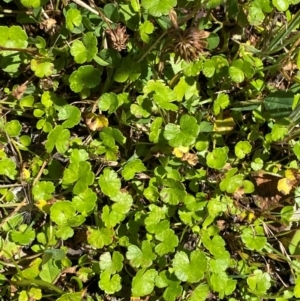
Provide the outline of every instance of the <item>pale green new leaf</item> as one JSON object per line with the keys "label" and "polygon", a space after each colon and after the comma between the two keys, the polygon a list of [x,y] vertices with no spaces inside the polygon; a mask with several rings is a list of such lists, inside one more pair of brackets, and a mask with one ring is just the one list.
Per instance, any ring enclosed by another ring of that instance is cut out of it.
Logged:
{"label": "pale green new leaf", "polygon": [[133,179],[136,173],[138,173],[142,172],[146,170],[146,168],[142,161],[139,159],[135,159],[135,160],[128,162],[124,167],[122,171],[122,175],[126,181]]}
{"label": "pale green new leaf", "polygon": [[155,248],[156,253],[160,256],[162,256],[166,254],[174,252],[175,249],[178,245],[178,241],[179,243],[178,237],[177,237],[172,229],[168,229],[155,235],[155,238],[160,241],[162,242],[158,244],[157,244]]}
{"label": "pale green new leaf", "polygon": [[106,270],[100,274],[100,278],[99,285],[100,288],[105,291],[106,294],[113,294],[116,292],[120,291],[122,287],[121,283],[121,279],[120,275],[116,274],[115,275],[111,275],[109,271]]}
{"label": "pale green new leaf", "polygon": [[135,297],[139,297],[143,296],[150,295],[154,289],[155,279],[157,275],[157,271],[153,269],[148,270],[144,269],[140,269],[132,281],[132,296]]}
{"label": "pale green new leaf", "polygon": [[155,17],[159,17],[162,15],[167,15],[171,9],[177,5],[177,0],[163,0],[165,1],[157,0],[142,0],[141,3],[142,7],[151,15]]}
{"label": "pale green new leaf", "polygon": [[101,189],[104,194],[110,197],[114,197],[118,194],[121,187],[121,182],[116,172],[109,168],[105,168],[102,175],[100,175],[99,180],[99,185]]}
{"label": "pale green new leaf", "polygon": [[128,247],[128,251],[126,253],[126,257],[130,262],[130,264],[134,267],[138,268],[139,267],[146,268],[150,266],[156,257],[155,253],[153,251],[154,244],[147,240],[144,240],[142,243],[141,248],[135,245],[131,245]]}

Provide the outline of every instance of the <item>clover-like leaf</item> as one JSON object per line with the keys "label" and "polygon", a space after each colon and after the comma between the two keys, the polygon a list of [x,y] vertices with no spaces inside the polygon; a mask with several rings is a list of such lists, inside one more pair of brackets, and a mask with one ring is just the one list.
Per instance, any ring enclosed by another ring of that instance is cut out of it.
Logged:
{"label": "clover-like leaf", "polygon": [[179,243],[178,237],[177,237],[172,229],[168,229],[166,230],[161,232],[155,235],[155,238],[160,241],[162,242],[158,244],[157,244],[155,248],[156,253],[160,256],[162,256],[168,253],[174,252],[175,249],[178,245],[178,241]]}
{"label": "clover-like leaf", "polygon": [[113,240],[114,234],[114,230],[110,228],[100,227],[102,228],[94,229],[88,226],[87,236],[87,240],[90,245],[95,248],[100,249],[111,244]]}
{"label": "clover-like leaf", "polygon": [[109,168],[105,168],[107,169],[104,169],[103,173],[99,178],[99,184],[101,189],[104,194],[110,197],[113,197],[117,195],[121,187],[121,182],[117,175],[118,174]]}
{"label": "clover-like leaf", "polygon": [[227,147],[224,147],[220,148],[216,148],[211,152],[209,152],[206,158],[206,162],[209,167],[216,169],[220,169],[224,167],[226,163],[228,158],[227,153],[228,153],[228,149]]}
{"label": "clover-like leaf", "polygon": [[122,287],[121,282],[121,278],[119,274],[111,275],[111,273],[109,271],[105,270],[105,271],[101,273],[100,277],[99,286],[102,290],[104,290],[106,294],[113,294],[116,292],[120,291]]}
{"label": "clover-like leaf", "polygon": [[236,288],[237,280],[231,279],[228,276],[225,272],[221,272],[217,274],[213,273],[210,279],[210,280],[213,291],[218,292],[221,299],[223,299],[225,295],[226,296],[231,295]]}
{"label": "clover-like leaf", "polygon": [[95,192],[94,192],[89,188],[80,193],[78,195],[73,197],[72,202],[76,210],[86,216],[93,210],[96,204],[97,200],[97,196]]}
{"label": "clover-like leaf", "polygon": [[88,88],[88,89],[96,87],[100,82],[101,78],[100,80],[101,73],[99,69],[95,68],[91,65],[86,65],[80,67],[75,71],[72,73],[69,79],[70,85],[71,90],[76,93],[81,92],[84,88]]}
{"label": "clover-like leaf", "polygon": [[254,291],[256,294],[260,295],[264,295],[271,286],[271,278],[269,274],[260,270],[256,270],[248,277],[247,282],[248,286],[249,285],[250,290]]}
{"label": "clover-like leaf", "polygon": [[5,130],[7,134],[11,137],[16,137],[20,135],[22,128],[22,127],[21,123],[17,120],[11,120],[5,124]]}
{"label": "clover-like leaf", "polygon": [[153,23],[148,20],[147,20],[139,26],[139,30],[140,36],[143,42],[147,43],[147,45],[150,41],[149,35],[153,33],[154,29],[154,27]]}
{"label": "clover-like leaf", "polygon": [[[202,279],[207,268],[207,260],[205,255],[201,250],[196,250],[190,253],[190,259],[185,252],[181,251],[177,252],[173,260],[173,266],[175,274],[179,280],[184,281],[191,283],[195,283]],[[197,269],[194,268],[197,267]]]}
{"label": "clover-like leaf", "polygon": [[81,64],[83,63],[92,61],[93,57],[97,54],[98,50],[97,45],[97,39],[92,32],[87,32],[89,33],[84,34],[82,40],[82,42],[78,40],[74,41],[74,42],[71,47],[70,51],[72,56],[74,56],[74,58],[75,62]]}
{"label": "clover-like leaf", "polygon": [[140,63],[139,65],[138,63],[132,64],[132,60],[128,57],[127,57],[123,59],[122,62],[121,66],[117,69],[114,76],[114,80],[117,82],[122,83],[128,80],[134,81],[137,80],[141,73]]}
{"label": "clover-like leaf", "polygon": [[137,297],[145,296],[151,294],[154,288],[155,283],[155,279],[157,275],[157,271],[153,269],[148,270],[144,269],[140,269],[137,273],[135,277],[133,278],[132,283],[132,296]]}
{"label": "clover-like leaf", "polygon": [[36,76],[41,78],[51,76],[54,68],[54,65],[51,59],[47,58],[40,58],[38,59],[32,59],[31,62],[31,70],[34,71],[34,72]]}
{"label": "clover-like leaf", "polygon": [[13,180],[14,180],[16,175],[17,175],[16,166],[16,164],[12,159],[8,158],[2,158],[0,161],[0,175],[4,175],[8,177]]}
{"label": "clover-like leaf", "polygon": [[50,211],[50,216],[51,220],[55,222],[58,225],[63,225],[68,223],[68,221],[74,217],[76,211],[75,208],[71,202],[67,201],[58,201],[51,206]]}
{"label": "clover-like leaf", "polygon": [[257,225],[257,226],[250,228],[247,227],[243,229],[241,236],[242,241],[244,242],[247,247],[251,250],[255,250],[259,251],[263,249],[267,242],[267,240],[264,234],[264,231],[262,226]]}
{"label": "clover-like leaf", "polygon": [[74,29],[74,25],[77,26],[79,26],[80,25],[82,21],[82,17],[80,11],[78,9],[74,8],[71,8],[67,11],[66,16],[66,24],[67,28],[71,31]]}
{"label": "clover-like leaf", "polygon": [[29,8],[38,8],[44,5],[47,1],[48,0],[21,0],[21,4],[26,7]]}
{"label": "clover-like leaf", "polygon": [[49,181],[41,181],[34,185],[32,190],[33,196],[35,200],[46,200],[46,201],[52,198],[52,195],[55,190],[55,187],[53,183]]}
{"label": "clover-like leaf", "polygon": [[163,188],[160,194],[162,201],[171,205],[177,205],[185,199],[186,193],[185,189],[182,183],[173,179],[166,179],[163,181],[163,185],[167,187]]}
{"label": "clover-like leaf", "polygon": [[142,7],[151,15],[155,17],[159,17],[162,15],[167,15],[172,8],[177,5],[177,0],[167,0],[163,1],[157,0],[142,0],[141,3]]}
{"label": "clover-like leaf", "polygon": [[216,115],[218,115],[222,109],[223,109],[227,108],[230,103],[229,96],[227,94],[221,93],[219,93],[217,98],[214,102],[213,107],[215,116]]}
{"label": "clover-like leaf", "polygon": [[69,142],[70,134],[69,130],[65,129],[61,125],[57,125],[55,128],[50,131],[47,137],[47,142],[46,140],[45,147],[47,152],[50,153],[53,151],[54,147],[56,147],[57,151],[62,154],[66,152],[68,148]]}
{"label": "clover-like leaf", "polygon": [[199,284],[194,290],[191,295],[188,299],[187,301],[206,301],[210,293],[210,290],[208,285],[206,284]]}
{"label": "clover-like leaf", "polygon": [[163,120],[161,117],[156,117],[151,124],[149,138],[150,141],[156,143],[159,141],[159,137],[161,132],[161,127]]}
{"label": "clover-like leaf", "polygon": [[180,120],[180,126],[170,123],[166,125],[165,130],[163,135],[169,142],[170,146],[174,147],[189,146],[195,143],[195,142],[200,130],[199,126],[195,117],[188,115],[183,115]]}
{"label": "clover-like leaf", "polygon": [[114,274],[121,271],[123,266],[123,261],[124,257],[123,256],[120,252],[116,251],[114,251],[112,256],[111,257],[111,253],[107,252],[103,253],[100,257],[100,262],[99,262],[101,270],[107,271],[111,274]]}
{"label": "clover-like leaf", "polygon": [[31,228],[33,227],[24,224],[19,227],[18,232],[17,230],[13,230],[10,234],[13,241],[19,244],[23,245],[27,245],[31,243],[35,238],[35,231]]}
{"label": "clover-like leaf", "polygon": [[235,152],[236,156],[240,159],[242,159],[251,152],[252,148],[251,144],[247,141],[239,141],[235,146]]}
{"label": "clover-like leaf", "polygon": [[127,163],[124,167],[122,171],[122,175],[126,181],[133,179],[136,173],[138,173],[142,172],[146,170],[146,168],[143,163],[140,159],[136,159]]}
{"label": "clover-like leaf", "polygon": [[111,92],[112,93],[105,93],[100,96],[98,103],[99,109],[103,111],[108,111],[109,115],[110,114],[116,111],[117,108],[122,104],[119,100],[116,94]]}
{"label": "clover-like leaf", "polygon": [[141,248],[135,245],[131,245],[128,247],[128,251],[126,253],[126,257],[130,262],[130,264],[134,267],[138,268],[139,267],[145,268],[150,267],[153,261],[156,257],[156,254],[153,252],[154,244],[147,240],[144,240],[142,243]]}
{"label": "clover-like leaf", "polygon": [[164,300],[169,301],[175,301],[181,294],[183,289],[181,285],[180,286],[180,281],[177,280],[175,276],[166,271],[162,271],[156,278],[155,283],[156,281],[156,286],[160,288],[166,288],[163,294],[163,296]]}
{"label": "clover-like leaf", "polygon": [[[0,46],[11,48],[26,48],[28,44],[28,40],[27,42],[28,37],[25,31],[19,26],[9,26],[11,27],[4,26],[0,26],[0,33],[1,31],[0,40]],[[12,52],[8,51],[0,51],[0,53],[5,53],[9,54]]]}
{"label": "clover-like leaf", "polygon": [[81,114],[80,110],[76,107],[71,105],[66,105],[64,106],[59,108],[58,111],[58,116],[59,120],[65,120],[62,124],[63,127],[66,128],[71,128],[78,124],[79,123],[81,118]]}
{"label": "clover-like leaf", "polygon": [[173,111],[177,111],[178,107],[178,106],[172,103],[173,102],[177,100],[177,94],[171,89],[167,86],[166,86],[164,82],[160,80],[155,81],[153,80],[149,80],[145,86],[144,85],[143,92],[149,97],[153,97],[154,102],[160,107],[164,109]]}

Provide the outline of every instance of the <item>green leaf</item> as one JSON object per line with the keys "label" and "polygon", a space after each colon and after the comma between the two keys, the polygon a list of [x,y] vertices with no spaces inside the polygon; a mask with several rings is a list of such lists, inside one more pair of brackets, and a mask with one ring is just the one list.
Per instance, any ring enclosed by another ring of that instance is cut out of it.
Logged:
{"label": "green leaf", "polygon": [[29,226],[24,224],[19,227],[18,231],[16,230],[11,231],[10,235],[12,240],[17,243],[23,245],[29,245],[35,238],[35,231]]}
{"label": "green leaf", "polygon": [[157,275],[158,274],[156,270],[152,269],[148,270],[144,269],[140,269],[132,281],[132,296],[135,297],[139,297],[143,296],[150,295],[154,289],[155,279]]}
{"label": "green leaf", "polygon": [[[11,48],[20,48],[24,49],[28,46],[28,42],[27,41],[28,37],[25,31],[19,26],[9,26],[11,27],[4,26],[0,26],[0,33],[1,31],[0,40],[0,46]],[[12,51],[0,51],[1,54],[4,54],[11,55]]]}
{"label": "green leaf", "polygon": [[17,175],[16,166],[16,164],[12,159],[8,158],[2,158],[0,161],[0,174],[8,177],[12,180],[14,180],[16,175]]}
{"label": "green leaf", "polygon": [[117,82],[122,83],[128,80],[133,81],[137,80],[141,73],[140,66],[138,63],[132,64],[132,59],[129,57],[123,58],[121,66],[115,71],[114,80]]}
{"label": "green leaf", "polygon": [[256,270],[248,277],[247,282],[248,286],[249,285],[250,290],[254,291],[257,294],[262,296],[263,295],[264,295],[271,286],[271,278],[269,274],[260,270]]}
{"label": "green leaf", "polygon": [[18,120],[11,120],[5,124],[5,130],[7,134],[11,137],[16,137],[20,135],[22,128],[22,126]]}
{"label": "green leaf", "polygon": [[267,242],[267,240],[264,234],[264,232],[263,227],[259,226],[256,226],[251,228],[247,227],[243,229],[241,237],[242,240],[245,244],[250,250],[255,250],[259,251],[263,249]]}
{"label": "green leaf", "polygon": [[235,155],[240,159],[242,159],[251,152],[252,148],[251,144],[247,141],[239,141],[235,146]]}
{"label": "green leaf", "polygon": [[94,209],[97,201],[97,196],[95,192],[94,192],[89,188],[84,191],[73,197],[72,202],[76,210],[81,213],[85,216],[88,216],[90,212]]}
{"label": "green leaf", "polygon": [[141,268],[146,268],[151,266],[153,261],[156,257],[155,253],[153,251],[154,244],[147,240],[144,240],[142,243],[141,248],[135,245],[130,245],[126,253],[126,257],[130,262],[131,265],[136,268],[143,267]]}
{"label": "green leaf", "polygon": [[136,159],[127,163],[124,167],[122,171],[122,175],[126,181],[130,180],[134,178],[136,173],[138,173],[142,172],[146,170],[146,168],[143,163],[140,159]]}
{"label": "green leaf", "polygon": [[88,89],[96,87],[100,82],[101,80],[100,78],[101,74],[100,70],[95,68],[91,65],[87,65],[79,67],[76,71],[72,73],[69,79],[70,85],[70,87],[72,91],[77,93],[82,91],[82,90],[86,88]]}
{"label": "green leaf", "polygon": [[34,199],[35,200],[49,200],[53,197],[52,195],[55,190],[55,187],[53,183],[49,181],[41,181],[34,185],[32,191]]}
{"label": "green leaf", "polygon": [[81,117],[81,112],[77,107],[70,105],[66,105],[58,109],[58,116],[59,120],[65,120],[62,124],[63,127],[66,128],[72,128],[76,125],[79,124]]}
{"label": "green leaf", "polygon": [[72,203],[68,201],[58,201],[53,204],[50,209],[50,214],[51,220],[57,224],[58,225],[63,225],[68,223],[68,221],[74,217],[76,211]]}
{"label": "green leaf", "polygon": [[168,229],[155,235],[155,238],[160,241],[162,242],[158,244],[157,244],[155,248],[156,253],[160,256],[162,256],[166,254],[174,252],[175,249],[178,245],[178,241],[179,243],[178,237],[177,237],[172,229]]}
{"label": "green leaf", "polygon": [[101,95],[98,102],[98,106],[101,111],[108,111],[109,115],[110,114],[116,111],[116,109],[123,103],[120,103],[116,94],[111,92],[112,93],[105,93]]}
{"label": "green leaf", "polygon": [[178,106],[172,103],[173,102],[177,100],[177,94],[171,89],[167,86],[166,86],[164,82],[160,80],[155,81],[153,80],[149,80],[145,86],[144,85],[143,92],[149,97],[153,98],[154,102],[158,105],[157,106],[167,110],[176,111],[178,110]]}
{"label": "green leaf", "polygon": [[100,175],[99,180],[99,185],[101,189],[104,194],[110,197],[114,197],[118,194],[121,187],[121,182],[119,178],[118,177],[117,173],[109,168],[105,168],[102,175]]}
{"label": "green leaf", "polygon": [[164,300],[169,301],[174,301],[179,297],[181,296],[183,290],[180,284],[180,283],[172,273],[172,275],[167,271],[162,271],[156,278],[155,283],[156,281],[156,286],[160,288],[166,288],[163,294],[163,296]]}
{"label": "green leaf", "polygon": [[153,33],[154,29],[154,25],[148,20],[147,20],[139,26],[139,30],[140,36],[143,42],[147,43],[147,45],[150,41],[149,35]]}
{"label": "green leaf", "polygon": [[279,124],[274,124],[274,125],[271,132],[271,137],[272,141],[276,141],[283,140],[287,134],[288,133],[288,129],[287,126]]}
{"label": "green leaf", "polygon": [[162,201],[171,205],[177,205],[184,200],[185,196],[186,196],[186,192],[183,184],[173,179],[165,179],[163,182],[163,186],[167,186],[161,190],[160,195]]}
{"label": "green leaf", "polygon": [[162,1],[158,0],[142,0],[141,3],[142,7],[151,15],[155,17],[159,17],[162,15],[167,15],[171,9],[177,5],[177,1],[175,0],[166,0]]}
{"label": "green leaf", "polygon": [[161,132],[161,128],[163,120],[161,117],[156,117],[151,124],[150,129],[149,140],[152,142],[157,143],[159,141],[159,137]]}
{"label": "green leaf", "polygon": [[226,94],[220,93],[217,98],[214,102],[213,108],[214,110],[214,114],[217,115],[219,114],[221,110],[227,108],[230,103],[229,96]]}
{"label": "green leaf", "polygon": [[38,8],[44,5],[47,1],[48,0],[21,0],[21,4],[26,7],[29,8]]}
{"label": "green leaf", "polygon": [[108,272],[110,271],[105,270],[105,271],[101,273],[100,277],[99,286],[102,290],[104,290],[106,294],[113,294],[116,292],[120,291],[122,287],[121,282],[121,278],[118,274],[112,275]]}
{"label": "green leaf", "polygon": [[97,43],[97,39],[92,32],[88,32],[88,33],[83,35],[82,42],[78,40],[74,41],[71,47],[70,51],[72,56],[74,56],[74,59],[76,63],[81,64],[92,61],[92,60],[97,53],[98,52]]}
{"label": "green leaf", "polygon": [[300,159],[300,143],[298,140],[293,147],[293,149],[292,147],[293,151],[299,161]]}
{"label": "green leaf", "polygon": [[87,240],[89,244],[91,244],[92,247],[99,249],[101,249],[105,246],[107,246],[111,244],[113,240],[114,235],[114,231],[113,229],[105,228],[94,229],[90,227],[88,227],[87,236]]}
{"label": "green leaf", "polygon": [[45,58],[41,58],[37,59],[32,59],[31,62],[31,70],[34,71],[35,75],[40,78],[47,77],[51,76],[54,68],[54,64],[52,63],[51,59]]}
{"label": "green leaf", "polygon": [[250,24],[254,26],[260,25],[264,20],[265,16],[261,8],[253,5],[251,5],[249,9],[249,12],[247,16]]}
{"label": "green leaf", "polygon": [[264,101],[264,106],[266,110],[270,113],[271,117],[278,118],[287,117],[292,112],[292,108],[294,97],[294,93],[290,91],[277,91],[273,93],[272,93],[265,98]]}
{"label": "green leaf", "polygon": [[42,280],[49,283],[52,283],[61,272],[61,269],[56,266],[54,262],[54,260],[49,260],[48,262],[42,265],[42,267],[41,271],[39,275]]}
{"label": "green leaf", "polygon": [[240,59],[239,59],[235,61],[234,61],[230,67],[229,68],[229,74],[233,81],[240,83],[244,81],[243,63],[244,62]]}
{"label": "green leaf", "polygon": [[180,127],[177,125],[170,123],[166,125],[164,133],[164,137],[169,141],[169,145],[175,148],[176,147],[185,146],[189,146],[196,142],[196,140],[200,130],[199,126],[195,117],[188,115],[182,115],[180,121]]}
{"label": "green leaf", "polygon": [[209,167],[216,169],[220,169],[224,167],[226,163],[228,158],[227,154],[228,152],[228,148],[226,147],[222,147],[224,148],[216,148],[211,152],[209,152],[206,158],[206,162]]}
{"label": "green leaf", "polygon": [[213,291],[218,292],[219,294],[220,299],[223,299],[224,297],[232,294],[236,288],[237,280],[229,279],[226,273],[225,272],[221,272],[217,274],[212,274],[210,280]]}
{"label": "green leaf", "polygon": [[53,151],[54,147],[56,147],[57,151],[62,154],[66,152],[68,148],[69,142],[70,134],[69,130],[65,129],[61,125],[57,125],[55,128],[50,131],[47,137],[47,142],[46,140],[45,147],[47,152],[50,153]]}
{"label": "green leaf", "polygon": [[289,1],[287,0],[272,0],[273,5],[275,6],[277,10],[282,12],[286,11],[289,7]]}
{"label": "green leaf", "polygon": [[[207,260],[205,255],[201,250],[197,250],[190,253],[190,259],[185,252],[181,251],[176,253],[173,262],[173,266],[175,274],[179,280],[184,281],[191,283],[195,283],[202,279],[207,268]],[[197,267],[197,269],[194,268]]]}
{"label": "green leaf", "polygon": [[124,257],[123,256],[120,252],[116,251],[114,251],[112,257],[111,254],[108,252],[103,253],[100,257],[100,262],[99,262],[101,270],[103,270],[109,272],[110,274],[114,274],[121,271],[123,267],[123,261]]}
{"label": "green leaf", "polygon": [[208,296],[209,296],[210,292],[209,286],[206,284],[199,284],[194,290],[191,295],[188,299],[187,301],[206,301]]}
{"label": "green leaf", "polygon": [[82,21],[82,17],[80,11],[78,9],[74,8],[71,8],[67,11],[66,16],[66,24],[67,28],[71,31],[74,29],[74,25],[77,26],[79,26],[80,25]]}

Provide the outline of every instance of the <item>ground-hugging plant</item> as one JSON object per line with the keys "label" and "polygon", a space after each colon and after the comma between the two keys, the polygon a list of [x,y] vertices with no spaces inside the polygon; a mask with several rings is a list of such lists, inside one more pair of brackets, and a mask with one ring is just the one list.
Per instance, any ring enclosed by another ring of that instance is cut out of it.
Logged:
{"label": "ground-hugging plant", "polygon": [[300,105],[299,1],[225,1],[219,0],[197,1],[168,0],[92,1],[5,0],[0,7],[0,146],[0,264],[1,300],[135,300],[195,301],[216,300],[296,300],[300,299],[299,232],[299,168],[300,148],[298,124]]}

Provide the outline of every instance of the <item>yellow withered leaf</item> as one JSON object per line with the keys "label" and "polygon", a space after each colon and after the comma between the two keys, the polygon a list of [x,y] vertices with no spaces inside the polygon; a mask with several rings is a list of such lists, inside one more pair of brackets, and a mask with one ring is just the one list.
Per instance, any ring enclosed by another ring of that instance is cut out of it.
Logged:
{"label": "yellow withered leaf", "polygon": [[285,169],[285,177],[290,180],[293,181],[297,180],[296,179],[295,174],[295,170],[291,169],[287,169],[286,171]]}
{"label": "yellow withered leaf", "polygon": [[172,152],[174,156],[175,155],[178,158],[182,158],[184,154],[188,152],[190,150],[188,149],[190,148],[181,146],[177,148],[174,148]]}
{"label": "yellow withered leaf", "polygon": [[235,125],[234,119],[231,117],[226,117],[228,118],[220,119],[216,119],[214,123],[213,130],[216,132],[221,133],[219,134],[224,134],[228,133],[234,129]]}
{"label": "yellow withered leaf", "polygon": [[285,195],[288,195],[292,189],[293,188],[293,184],[291,180],[287,178],[283,178],[279,180],[277,186],[278,191]]}
{"label": "yellow withered leaf", "polygon": [[50,214],[50,210],[51,204],[50,204],[45,200],[38,200],[35,202],[35,206],[39,208],[42,211],[48,214]]}
{"label": "yellow withered leaf", "polygon": [[103,127],[108,127],[108,119],[103,115],[97,115],[93,113],[88,113],[85,117],[85,121],[90,130],[95,131],[101,131]]}

